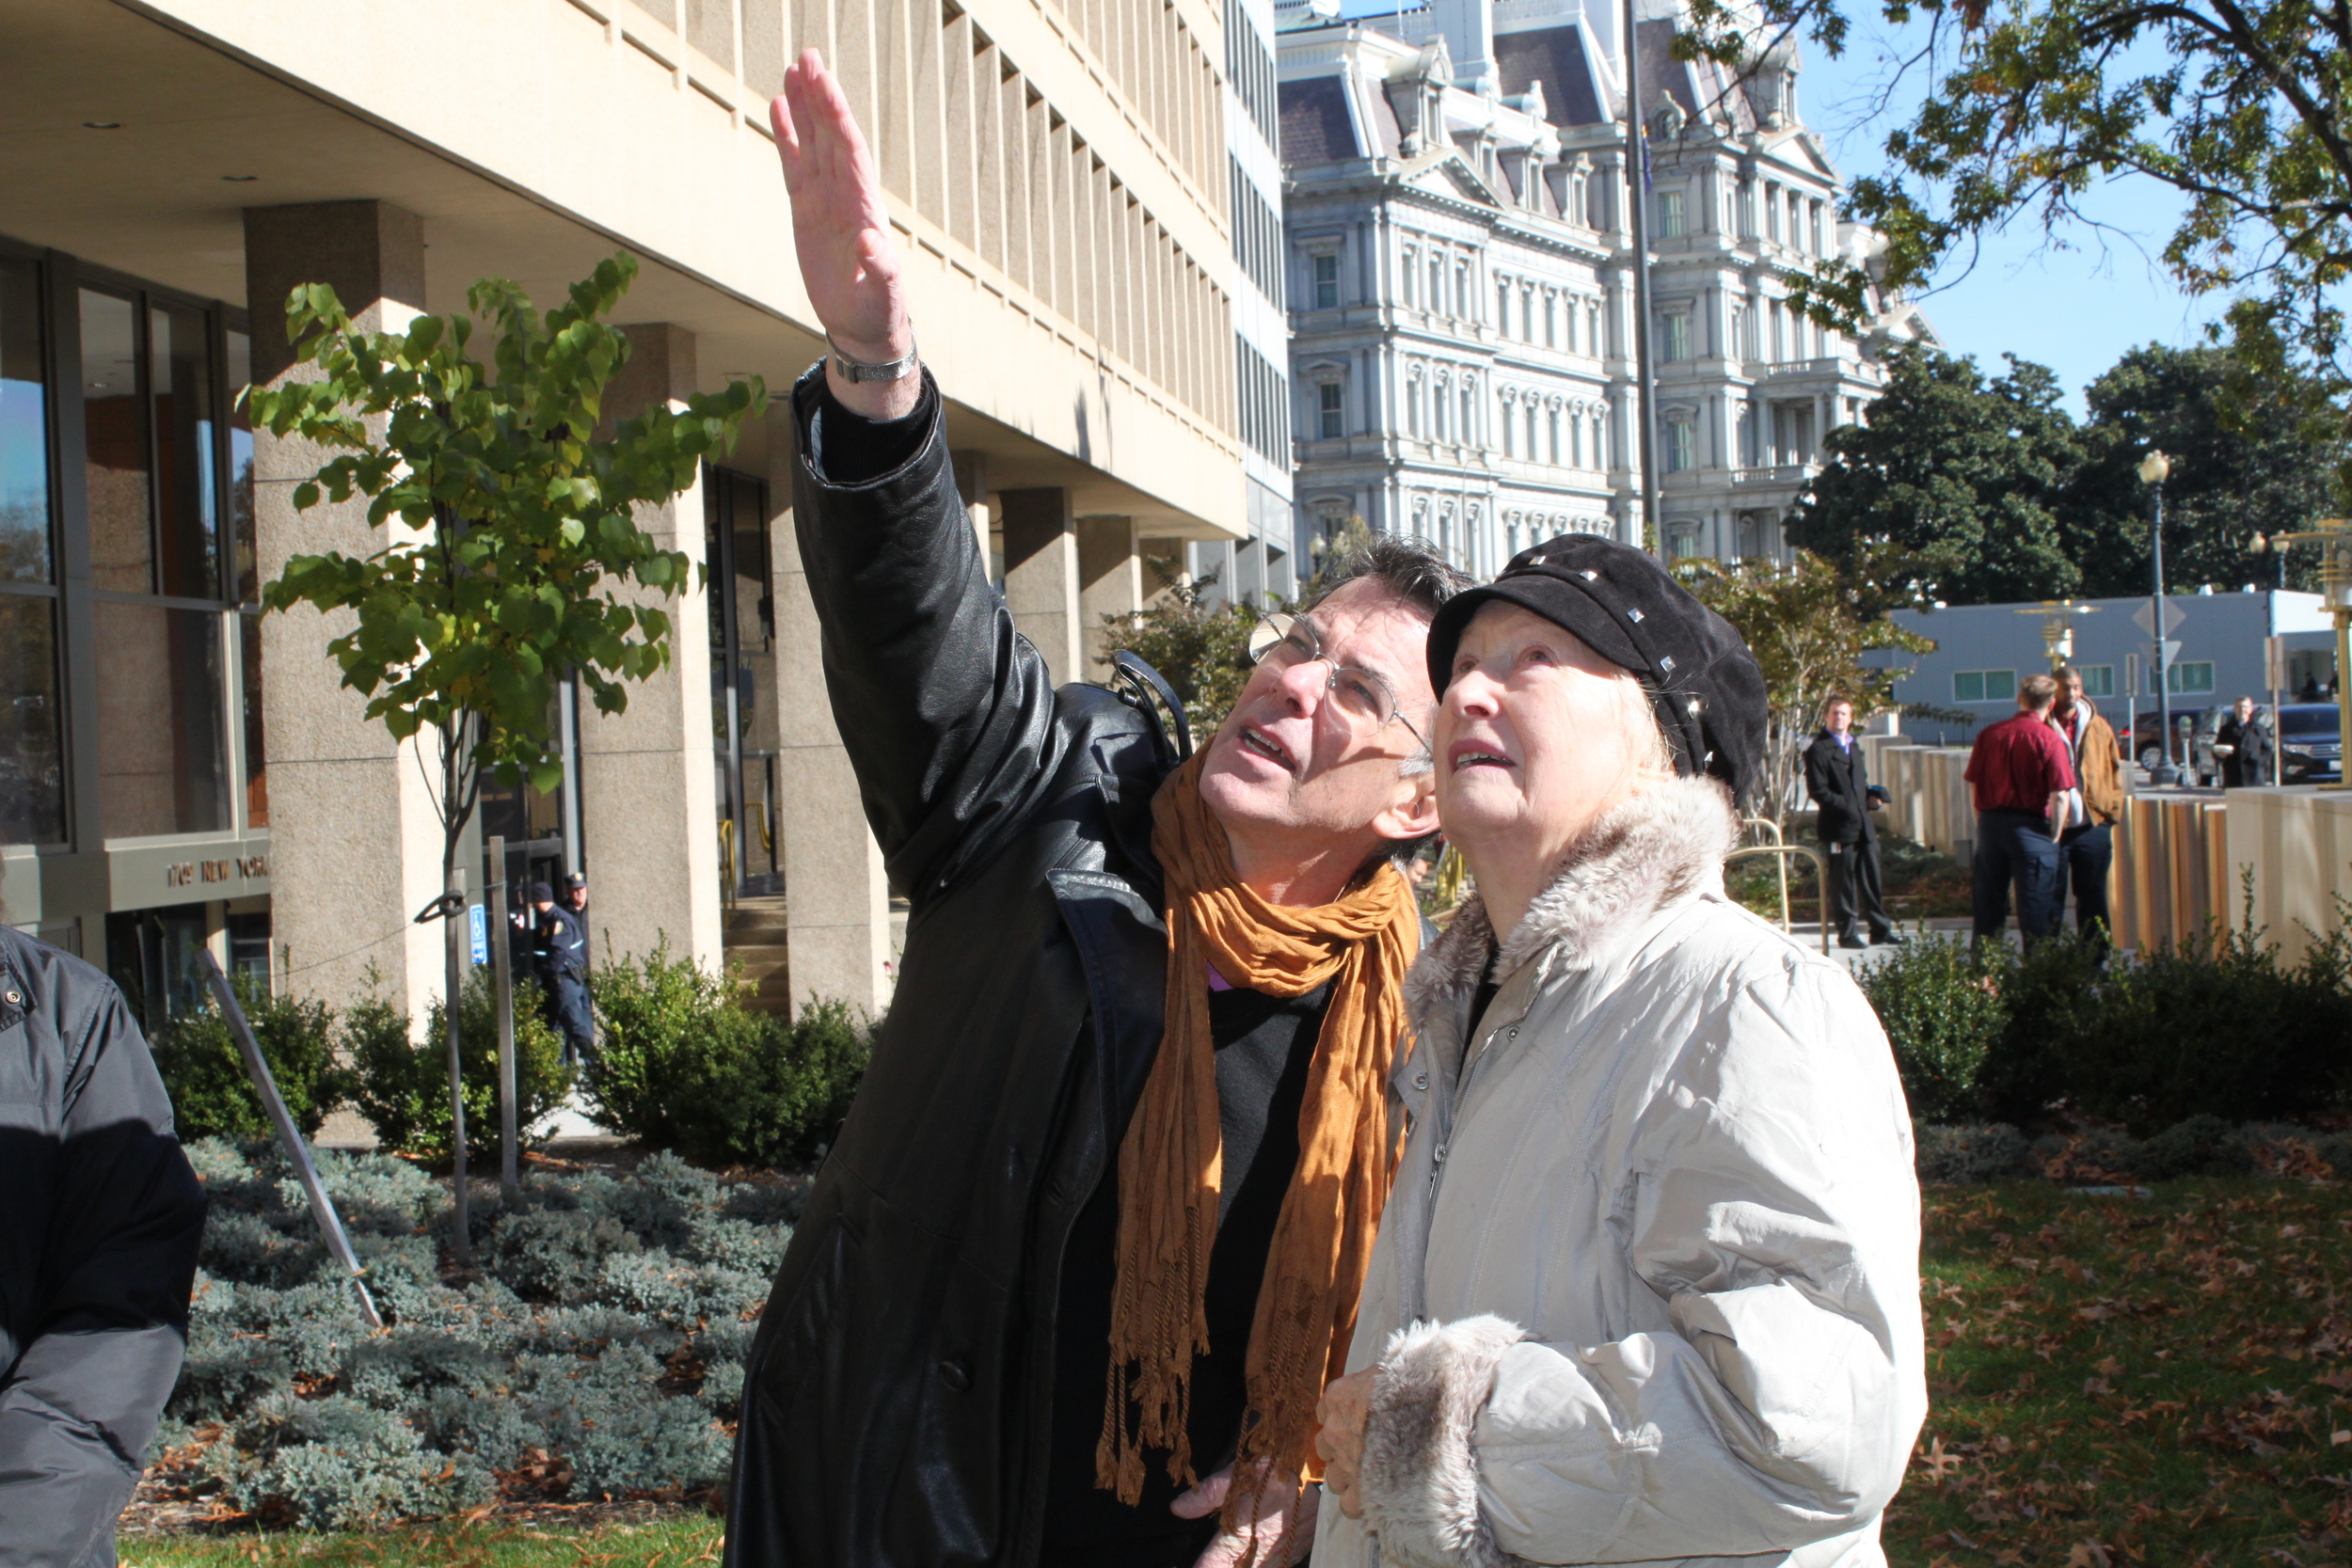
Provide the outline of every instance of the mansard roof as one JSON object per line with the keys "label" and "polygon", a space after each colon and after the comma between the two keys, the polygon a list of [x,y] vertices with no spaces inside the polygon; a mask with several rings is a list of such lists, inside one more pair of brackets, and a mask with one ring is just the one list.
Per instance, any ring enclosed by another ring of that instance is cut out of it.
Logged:
{"label": "mansard roof", "polygon": [[1343,79],[1331,75],[1279,84],[1279,156],[1284,163],[1293,166],[1348,161],[1370,155],[1360,147],[1346,100]]}
{"label": "mansard roof", "polygon": [[1556,126],[1573,126],[1602,123],[1609,118],[1602,107],[1581,25],[1571,24],[1500,34],[1494,40],[1495,60],[1501,93],[1514,97],[1528,93],[1535,83],[1541,83],[1548,120]]}

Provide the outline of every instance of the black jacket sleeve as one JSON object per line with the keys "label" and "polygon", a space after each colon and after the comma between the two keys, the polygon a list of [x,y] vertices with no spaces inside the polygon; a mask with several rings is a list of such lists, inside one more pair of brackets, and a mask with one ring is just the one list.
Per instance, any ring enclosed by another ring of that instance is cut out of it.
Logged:
{"label": "black jacket sleeve", "polygon": [[0,933],[0,1564],[69,1567],[113,1562],[113,1521],[129,1498],[183,1359],[188,1309],[206,1199],[174,1135],[169,1103],[146,1045],[114,985],[94,970],[11,930]]}
{"label": "black jacket sleeve", "polygon": [[821,631],[822,662],[832,708],[891,881],[918,907],[1034,812],[1057,761],[1056,697],[1041,657],[1013,628],[1010,616],[989,581],[968,515],[954,483],[938,389],[926,370],[922,403],[910,420],[884,424],[859,420],[829,397],[820,366],[797,384],[792,400],[801,452],[795,470],[794,531]]}

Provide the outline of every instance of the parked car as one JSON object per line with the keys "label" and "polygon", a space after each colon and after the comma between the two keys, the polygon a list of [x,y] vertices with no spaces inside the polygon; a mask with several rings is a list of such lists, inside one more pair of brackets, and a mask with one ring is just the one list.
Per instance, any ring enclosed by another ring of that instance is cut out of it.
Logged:
{"label": "parked car", "polygon": [[[2221,768],[2212,750],[2218,724],[2233,709],[2227,705],[2195,706],[2175,703],[2169,711],[2175,732],[2170,750],[2175,765],[2183,770],[2184,782],[2201,786],[2218,785]],[[2152,706],[2141,711],[2134,723],[2129,752],[2142,768],[2153,770],[2161,759],[2158,712]]]}
{"label": "parked car", "polygon": [[2281,705],[2279,733],[2281,784],[2333,782],[2343,779],[2343,742],[2340,709],[2334,703]]}

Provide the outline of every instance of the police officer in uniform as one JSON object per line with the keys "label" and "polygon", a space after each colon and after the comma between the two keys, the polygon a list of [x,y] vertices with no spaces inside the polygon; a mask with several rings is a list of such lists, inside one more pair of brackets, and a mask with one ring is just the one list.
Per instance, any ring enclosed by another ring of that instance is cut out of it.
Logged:
{"label": "police officer in uniform", "polygon": [[532,886],[531,897],[534,911],[532,966],[545,993],[548,1022],[565,1037],[565,1062],[576,1064],[585,1060],[594,1049],[593,1022],[587,984],[587,943],[578,916],[558,904],[552,888],[543,881]]}

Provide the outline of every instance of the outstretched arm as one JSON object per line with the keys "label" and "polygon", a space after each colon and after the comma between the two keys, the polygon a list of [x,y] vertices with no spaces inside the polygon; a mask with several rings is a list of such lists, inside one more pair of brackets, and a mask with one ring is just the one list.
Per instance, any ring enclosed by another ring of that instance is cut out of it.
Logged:
{"label": "outstretched arm", "polygon": [[[808,591],[821,626],[822,661],[830,702],[893,884],[919,904],[1033,810],[1056,757],[1055,694],[1045,664],[1021,637],[994,591],[949,463],[940,398],[928,373],[886,381],[849,382],[829,356],[822,377],[803,376],[791,400],[800,449],[792,519]],[[771,113],[793,214],[797,249],[809,298],[837,354],[872,365],[913,353],[904,276],[874,162],[836,81],[812,50],[792,65]]]}
{"label": "outstretched arm", "polygon": [[[798,259],[813,309],[836,351],[865,364],[893,361],[912,353],[914,346],[902,271],[874,160],[836,79],[812,48],[787,69],[784,93],[771,103],[771,121],[792,209]],[[872,420],[898,420],[913,412],[921,394],[920,377],[912,374],[891,381],[849,382],[828,357],[828,388],[844,406]]]}

